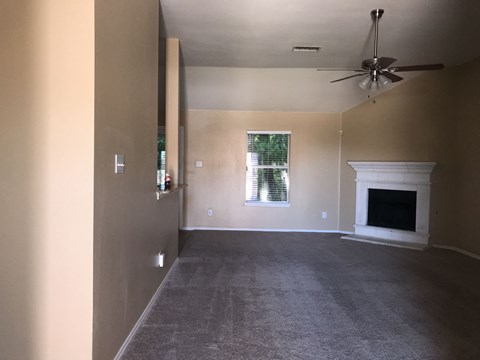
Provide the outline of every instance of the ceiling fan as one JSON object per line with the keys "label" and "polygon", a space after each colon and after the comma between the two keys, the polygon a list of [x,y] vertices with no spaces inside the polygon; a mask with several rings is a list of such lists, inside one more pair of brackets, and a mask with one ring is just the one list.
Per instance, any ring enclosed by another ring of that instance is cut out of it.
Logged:
{"label": "ceiling fan", "polygon": [[[374,21],[375,28],[374,47],[374,53],[373,58],[369,59],[363,60],[361,65],[361,69],[354,69],[348,70],[357,72],[357,74],[330,81],[333,83],[355,77],[364,76],[364,78],[359,83],[359,85],[362,89],[375,91],[395,82],[401,81],[403,78],[397,75],[398,72],[435,70],[440,70],[444,68],[444,64],[428,64],[422,65],[400,66],[390,67],[397,59],[386,57],[377,57],[378,43],[378,28],[379,20],[385,11],[382,9],[375,9],[371,11],[372,18]],[[316,69],[320,71],[325,69]]]}

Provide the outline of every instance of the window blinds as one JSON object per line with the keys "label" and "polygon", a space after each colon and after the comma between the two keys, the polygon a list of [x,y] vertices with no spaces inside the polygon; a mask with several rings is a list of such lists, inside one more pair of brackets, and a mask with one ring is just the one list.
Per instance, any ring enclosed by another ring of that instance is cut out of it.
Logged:
{"label": "window blinds", "polygon": [[246,202],[269,202],[288,203],[289,199],[289,167],[290,145],[290,132],[247,132],[247,158],[246,191]]}

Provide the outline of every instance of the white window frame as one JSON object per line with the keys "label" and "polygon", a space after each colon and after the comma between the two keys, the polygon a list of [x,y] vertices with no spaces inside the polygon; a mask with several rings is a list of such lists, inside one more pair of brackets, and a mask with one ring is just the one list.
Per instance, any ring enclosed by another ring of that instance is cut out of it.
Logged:
{"label": "white window frame", "polygon": [[[270,134],[289,135],[288,152],[287,164],[288,178],[290,182],[290,178],[291,173],[290,166],[291,145],[292,137],[292,131],[266,131],[264,130],[260,131],[252,130],[248,130],[246,140],[247,138],[246,151],[246,176],[245,180],[248,181],[247,175],[248,171],[248,136],[254,134]],[[287,188],[287,201],[272,201],[250,200],[245,200],[244,205],[251,207],[290,207],[290,187],[288,183]],[[264,168],[277,168],[274,166],[264,166]],[[247,189],[247,183],[245,183],[245,189]],[[278,166],[283,168],[285,166]]]}

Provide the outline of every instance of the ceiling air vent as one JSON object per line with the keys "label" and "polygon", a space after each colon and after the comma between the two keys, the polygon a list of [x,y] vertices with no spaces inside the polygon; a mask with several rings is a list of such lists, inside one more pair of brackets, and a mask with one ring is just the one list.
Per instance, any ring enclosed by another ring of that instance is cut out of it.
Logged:
{"label": "ceiling air vent", "polygon": [[294,46],[292,49],[293,52],[318,52],[321,48],[321,46]]}

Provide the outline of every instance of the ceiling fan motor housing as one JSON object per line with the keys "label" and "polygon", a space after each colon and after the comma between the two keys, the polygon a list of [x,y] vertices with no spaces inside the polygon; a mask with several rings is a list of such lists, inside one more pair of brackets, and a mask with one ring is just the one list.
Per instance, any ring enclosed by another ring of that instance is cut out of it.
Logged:
{"label": "ceiling fan motor housing", "polygon": [[377,69],[378,62],[378,58],[373,58],[371,59],[367,59],[362,61],[362,69],[369,71],[372,70]]}
{"label": "ceiling fan motor housing", "polygon": [[384,9],[374,9],[371,11],[371,15],[373,19],[380,19],[384,13]]}

